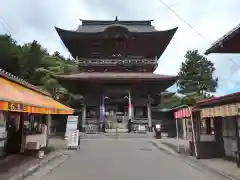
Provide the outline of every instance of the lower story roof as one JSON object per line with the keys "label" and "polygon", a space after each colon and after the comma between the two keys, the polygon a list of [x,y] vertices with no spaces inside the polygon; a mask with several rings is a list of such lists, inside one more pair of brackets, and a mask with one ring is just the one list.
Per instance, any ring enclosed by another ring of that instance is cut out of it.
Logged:
{"label": "lower story roof", "polygon": [[88,94],[89,95],[97,95],[103,93],[107,94],[112,93],[116,94],[131,91],[134,95],[138,96],[146,94],[158,94],[164,91],[175,83],[178,78],[177,76],[173,76],[161,75],[150,73],[143,73],[131,72],[127,73],[99,72],[94,72],[90,73],[82,72],[82,73],[66,75],[54,75],[54,76],[62,86],[69,90],[70,92],[84,95]]}
{"label": "lower story roof", "polygon": [[84,79],[91,80],[95,79],[100,80],[138,80],[142,81],[145,80],[157,80],[155,81],[162,80],[177,80],[178,78],[178,76],[172,76],[155,74],[147,72],[148,73],[132,72],[127,72],[129,73],[123,72],[125,73],[117,72],[93,72],[89,73],[83,72],[82,73],[66,75],[55,75],[53,76],[57,79],[66,79],[73,80],[80,79],[78,80]]}

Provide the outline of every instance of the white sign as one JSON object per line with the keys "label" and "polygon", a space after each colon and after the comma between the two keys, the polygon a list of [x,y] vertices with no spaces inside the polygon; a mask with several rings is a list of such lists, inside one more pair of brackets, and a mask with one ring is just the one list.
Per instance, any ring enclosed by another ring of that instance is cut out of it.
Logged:
{"label": "white sign", "polygon": [[67,133],[71,130],[77,130],[78,122],[78,116],[68,116],[66,128],[65,139],[67,139],[69,133]]}
{"label": "white sign", "polygon": [[156,124],[156,129],[161,129],[161,124]]}
{"label": "white sign", "polygon": [[75,147],[79,146],[78,141],[79,143],[79,131],[77,130],[69,130],[68,133],[68,145],[66,146],[71,147]]}
{"label": "white sign", "polygon": [[143,125],[139,125],[138,127],[138,131],[145,131],[146,129],[147,128]]}

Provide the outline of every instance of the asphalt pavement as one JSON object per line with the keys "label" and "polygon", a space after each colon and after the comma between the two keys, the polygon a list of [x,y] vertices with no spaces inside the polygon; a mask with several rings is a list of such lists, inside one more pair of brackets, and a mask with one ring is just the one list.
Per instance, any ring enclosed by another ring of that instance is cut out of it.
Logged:
{"label": "asphalt pavement", "polygon": [[211,180],[213,179],[224,180],[228,179],[215,173],[207,172],[198,168],[187,162],[183,158],[179,158],[163,151],[153,145],[148,138],[144,139],[90,139],[82,140],[81,145],[81,149],[76,151],[67,158],[58,159],[60,163],[51,164],[51,170],[46,173],[42,173],[50,169],[47,167],[41,171],[37,172],[26,180],[36,180],[40,179],[45,180],[123,180],[145,180],[149,179],[154,180],[161,180],[159,179],[168,180]]}

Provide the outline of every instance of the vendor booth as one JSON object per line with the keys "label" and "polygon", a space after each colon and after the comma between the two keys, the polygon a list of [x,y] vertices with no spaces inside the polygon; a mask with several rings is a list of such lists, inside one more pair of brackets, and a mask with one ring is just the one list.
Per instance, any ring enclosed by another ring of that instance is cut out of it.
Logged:
{"label": "vendor booth", "polygon": [[221,157],[230,158],[234,159],[236,155],[239,151],[240,147],[239,141],[240,125],[239,115],[240,103],[236,102],[240,94],[231,95],[227,95],[220,98],[215,98],[197,103],[197,107],[200,113],[199,119],[197,119],[197,135],[198,133],[197,139],[199,158],[210,158]]}
{"label": "vendor booth", "polygon": [[72,114],[74,110],[56,101],[50,97],[47,93],[24,81],[0,69],[0,122],[2,122],[3,132],[1,133],[2,137],[1,141],[5,148],[6,154],[23,152],[26,150],[38,150],[43,148],[47,146],[48,140],[49,128],[52,114]]}
{"label": "vendor booth", "polygon": [[[192,109],[192,107],[186,107],[188,108],[184,108],[180,109],[174,113],[175,121],[176,119],[176,124],[177,140],[179,140],[180,137],[188,140],[189,142],[190,149],[192,154],[197,154],[196,147],[196,142],[195,125],[193,118]],[[180,151],[180,145],[178,141],[178,146],[177,149],[179,153]],[[182,136],[182,137],[180,135],[181,132]]]}

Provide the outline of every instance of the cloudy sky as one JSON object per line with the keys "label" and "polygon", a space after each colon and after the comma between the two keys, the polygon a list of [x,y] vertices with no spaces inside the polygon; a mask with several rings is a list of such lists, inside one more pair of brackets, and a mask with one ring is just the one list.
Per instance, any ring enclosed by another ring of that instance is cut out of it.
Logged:
{"label": "cloudy sky", "polygon": [[[0,2],[0,33],[6,33],[10,31],[13,37],[20,43],[29,42],[35,40],[39,41],[50,53],[58,50],[68,58],[70,55],[62,44],[54,28],[54,26],[70,30],[75,30],[80,23],[80,19],[113,20],[117,15],[119,20],[143,20],[154,19],[153,24],[157,30],[164,30],[176,27],[180,27],[177,32],[172,41],[159,61],[159,67],[155,73],[168,74],[173,75],[178,73],[180,65],[184,60],[184,55],[187,50],[192,49],[197,49],[202,52],[209,47],[211,43],[240,23],[240,13],[239,8],[240,4],[240,0],[163,0],[163,2],[170,6],[175,12],[199,32],[201,36],[192,29],[158,0],[37,0],[6,0]],[[221,95],[234,92],[240,90],[240,60],[238,55],[209,55],[208,57],[215,65],[217,70],[215,74],[219,79],[219,87],[217,91],[217,95]]]}

